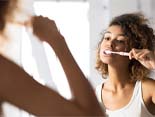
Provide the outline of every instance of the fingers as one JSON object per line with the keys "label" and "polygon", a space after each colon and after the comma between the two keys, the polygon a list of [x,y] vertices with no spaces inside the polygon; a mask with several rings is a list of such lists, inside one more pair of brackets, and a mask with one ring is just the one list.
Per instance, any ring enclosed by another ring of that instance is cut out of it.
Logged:
{"label": "fingers", "polygon": [[52,20],[47,17],[41,16],[42,15],[38,16],[32,16],[27,22],[26,20],[24,24],[26,25],[24,26],[30,26],[30,23],[33,28],[35,25],[39,25],[40,24],[41,26],[42,23],[46,24],[44,23],[51,24],[52,24],[56,26],[55,22],[53,21],[55,20]]}
{"label": "fingers", "polygon": [[54,41],[57,37],[61,36],[58,29],[57,28],[55,21],[48,18],[49,17],[39,16],[33,16],[30,21],[31,23],[32,33],[36,36],[42,41],[51,42],[51,37],[53,40]]}
{"label": "fingers", "polygon": [[137,56],[136,58],[136,53],[135,49],[132,49],[129,53],[129,59],[131,59],[135,58],[136,60]]}
{"label": "fingers", "polygon": [[133,59],[133,58],[137,60],[145,60],[149,59],[149,57],[150,51],[147,49],[132,49],[129,54],[129,59]]}

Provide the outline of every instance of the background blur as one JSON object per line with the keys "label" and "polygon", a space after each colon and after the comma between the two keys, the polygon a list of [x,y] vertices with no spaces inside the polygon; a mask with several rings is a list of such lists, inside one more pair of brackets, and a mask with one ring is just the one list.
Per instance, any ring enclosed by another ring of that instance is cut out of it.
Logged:
{"label": "background blur", "polygon": [[[146,17],[150,19],[150,23],[152,27],[155,27],[155,0],[34,0],[34,4],[32,0],[21,0],[23,3],[24,12],[30,12],[33,14],[46,16],[55,21],[60,31],[64,36],[71,51],[73,55],[80,67],[91,83],[94,88],[103,80],[100,75],[95,69],[95,54],[97,45],[102,36],[101,34],[106,28],[112,17],[125,13],[136,12],[142,12]],[[34,39],[35,37],[31,32],[27,33],[24,28],[12,26],[10,26],[10,30],[17,31],[21,35],[13,36],[12,41],[7,49],[7,54],[17,63],[24,68],[26,72],[30,74],[33,78],[42,84],[52,88],[68,99],[71,98],[70,90],[63,71],[60,64],[51,47],[46,43],[42,43]],[[6,117],[27,117],[31,115],[13,106],[4,103],[4,110],[6,114]],[[153,73],[151,77],[155,76]]]}

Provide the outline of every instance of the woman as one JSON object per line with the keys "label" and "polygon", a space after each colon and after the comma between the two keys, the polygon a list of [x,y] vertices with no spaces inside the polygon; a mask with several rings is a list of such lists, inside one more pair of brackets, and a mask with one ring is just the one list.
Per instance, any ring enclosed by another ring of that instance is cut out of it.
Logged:
{"label": "woman", "polygon": [[11,61],[5,58],[1,52],[0,59],[0,101],[2,104],[5,100],[35,115],[42,116],[76,116],[80,115],[85,116],[100,116],[104,115],[95,96],[94,92],[91,86],[78,66],[73,58],[63,37],[58,31],[54,21],[48,19],[41,16],[37,17],[38,16],[31,17],[26,14],[21,14],[25,16],[25,20],[17,19],[19,18],[18,13],[21,9],[20,5],[18,0],[5,0],[0,2],[0,37],[1,45],[5,44],[9,40],[11,40],[6,28],[9,23],[21,25],[27,27],[32,26],[34,33],[41,41],[45,41],[49,43],[53,48],[59,59],[63,67],[70,85],[72,92],[73,96],[72,100],[67,100],[61,96],[56,92],[48,88],[41,85],[35,81],[21,68],[17,65]]}
{"label": "woman", "polygon": [[[155,36],[152,28],[148,26],[148,21],[142,14],[138,13],[133,13],[129,14],[124,14],[114,18],[110,23],[108,27],[103,36],[103,38],[99,44],[98,48],[97,55],[96,69],[101,73],[104,78],[107,78],[104,83],[103,83],[97,87],[96,92],[99,99],[106,111],[107,116],[112,117],[155,117],[155,80],[148,78],[149,70],[155,69],[155,53],[153,53],[154,49],[153,47],[155,42]],[[118,52],[125,52],[126,56],[122,55],[118,54]]]}

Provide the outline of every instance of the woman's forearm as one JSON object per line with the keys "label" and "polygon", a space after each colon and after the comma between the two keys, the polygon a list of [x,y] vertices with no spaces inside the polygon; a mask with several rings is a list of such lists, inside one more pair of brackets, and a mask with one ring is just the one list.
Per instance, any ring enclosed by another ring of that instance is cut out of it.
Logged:
{"label": "woman's forearm", "polygon": [[[19,67],[15,64],[11,62],[0,56],[0,66],[1,64],[0,71],[1,72],[0,77],[1,81],[0,82],[0,99],[4,101],[7,101],[31,113],[35,115],[44,116],[58,116],[73,115],[85,115],[85,113],[78,108],[75,104],[74,102],[66,100],[64,98],[54,91],[38,83],[34,80],[25,72]],[[64,107],[66,108],[62,108],[62,104]]]}
{"label": "woman's forearm", "polygon": [[50,43],[50,42],[48,43],[52,45],[50,46],[54,46],[54,50],[60,61],[65,72],[71,88],[74,98],[80,105],[78,106],[81,106],[85,108],[90,109],[92,107],[94,108],[95,106],[101,111],[94,92],[90,84],[81,70],[77,64],[70,51],[63,37],[59,37],[63,39],[59,39],[59,40],[63,40],[62,43],[61,43],[54,45]]}

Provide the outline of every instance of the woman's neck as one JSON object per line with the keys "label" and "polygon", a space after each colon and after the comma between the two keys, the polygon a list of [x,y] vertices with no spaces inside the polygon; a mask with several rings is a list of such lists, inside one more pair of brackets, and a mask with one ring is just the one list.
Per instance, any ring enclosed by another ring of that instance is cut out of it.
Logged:
{"label": "woman's neck", "polygon": [[110,85],[116,88],[116,87],[123,88],[126,84],[130,84],[131,82],[130,83],[130,78],[129,74],[128,67],[122,66],[116,67],[108,66],[109,77],[108,82]]}

